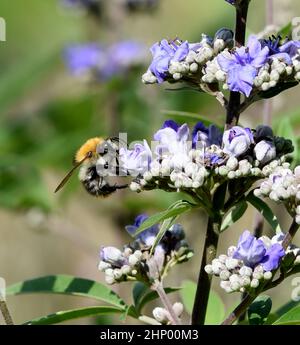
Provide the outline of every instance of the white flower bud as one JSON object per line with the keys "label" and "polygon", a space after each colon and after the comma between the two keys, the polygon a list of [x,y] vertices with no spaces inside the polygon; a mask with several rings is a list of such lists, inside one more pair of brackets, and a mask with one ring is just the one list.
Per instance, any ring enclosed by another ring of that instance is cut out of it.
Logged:
{"label": "white flower bud", "polygon": [[270,75],[270,79],[276,81],[278,81],[280,78],[280,73],[279,75],[278,71],[274,70],[272,70]]}
{"label": "white flower bud", "polygon": [[144,181],[148,181],[152,180],[153,177],[150,171],[146,171],[143,176],[143,178],[146,180]]}
{"label": "white flower bud", "polygon": [[226,165],[226,166],[229,170],[233,170],[237,169],[239,163],[238,162],[237,158],[233,157],[230,157],[227,162]]}
{"label": "white flower bud", "polygon": [[224,82],[226,79],[226,73],[224,71],[220,70],[218,70],[215,75],[216,79],[220,82]]}
{"label": "white flower bud", "polygon": [[264,273],[264,279],[266,280],[270,280],[271,279],[273,275],[272,276],[272,272],[268,271]]}
{"label": "white flower bud", "polygon": [[295,220],[296,223],[300,225],[300,215],[296,215]]}
{"label": "white flower bud", "polygon": [[299,265],[300,263],[300,255],[298,255],[295,260],[294,263],[294,265]]}
{"label": "white flower bud", "polygon": [[107,276],[114,277],[114,270],[110,268],[109,268],[105,270],[105,275]]}
{"label": "white flower bud", "polygon": [[239,282],[240,280],[240,278],[238,274],[233,274],[229,277],[229,281],[232,283],[235,282]]}
{"label": "white flower bud", "polygon": [[139,261],[139,260],[136,256],[132,254],[132,255],[129,256],[128,261],[130,266],[135,266]]}
{"label": "white flower bud", "polygon": [[142,77],[142,82],[146,84],[153,84],[157,83],[157,78],[153,75],[151,71],[147,71]]}
{"label": "white flower bud", "polygon": [[123,275],[128,275],[130,273],[131,269],[132,268],[128,265],[123,265],[125,266],[122,266],[121,270]]}
{"label": "white flower bud", "polygon": [[143,254],[142,253],[140,250],[137,250],[133,253],[135,257],[139,260],[141,259]]}
{"label": "white flower bud", "polygon": [[182,78],[182,74],[180,73],[174,73],[173,75],[173,79],[176,80],[180,80]]}
{"label": "white flower bud", "polygon": [[237,266],[238,268],[239,262],[237,259],[232,258],[228,258],[225,263],[226,267],[230,270],[235,269]]}
{"label": "white flower bud", "polygon": [[105,280],[107,284],[111,285],[115,283],[115,280],[113,276],[105,276]]}
{"label": "white flower bud", "polygon": [[108,263],[103,261],[100,261],[98,267],[99,270],[103,272],[110,267],[112,266]]}
{"label": "white flower bud", "polygon": [[219,175],[224,176],[226,176],[228,174],[228,170],[227,167],[223,166],[219,167],[218,171]]}
{"label": "white flower bud", "polygon": [[179,302],[177,302],[173,304],[173,309],[176,315],[179,317],[181,316],[184,310],[183,304]]}
{"label": "white flower bud", "polygon": [[132,253],[132,249],[128,247],[126,248],[125,249],[123,253],[125,257],[129,257]]}
{"label": "white flower bud", "polygon": [[229,179],[234,179],[236,176],[236,172],[234,171],[229,171],[228,176]]}
{"label": "white flower bud", "polygon": [[219,275],[221,280],[225,280],[225,281],[229,279],[230,275],[230,272],[227,270],[223,270],[219,273],[221,274]]}
{"label": "white flower bud", "polygon": [[190,72],[192,73],[196,73],[198,70],[198,64],[196,63],[192,63],[190,66]]}
{"label": "white flower bud", "polygon": [[231,285],[229,281],[221,281],[220,283],[220,287],[226,291],[228,293],[234,292],[233,291],[231,287]]}
{"label": "white flower bud", "polygon": [[218,259],[219,259],[219,261],[224,264],[225,264],[228,257],[226,256],[228,255],[221,254]]}
{"label": "white flower bud", "polygon": [[245,287],[249,286],[251,284],[251,280],[250,277],[246,276],[243,276],[240,281],[242,286]]}
{"label": "white flower bud", "polygon": [[233,281],[235,282],[231,282],[230,285],[231,289],[234,291],[239,291],[241,287],[241,286],[239,281]]}
{"label": "white flower bud", "polygon": [[153,311],[153,315],[156,320],[161,323],[165,323],[169,321],[168,314],[168,313],[165,309],[160,307],[156,307]]}
{"label": "white flower bud", "polygon": [[239,271],[240,275],[242,276],[246,276],[250,277],[252,276],[252,272],[253,272],[251,268],[247,266],[242,266]]}
{"label": "white flower bud", "polygon": [[255,289],[256,288],[259,286],[259,280],[257,279],[253,279],[251,282],[250,286]]}
{"label": "white flower bud", "polygon": [[265,164],[270,161],[276,157],[276,150],[275,145],[271,142],[265,140],[261,140],[254,148],[254,152],[257,159],[259,161],[263,164]]}
{"label": "white flower bud", "polygon": [[212,267],[212,265],[206,265],[204,269],[206,273],[211,275],[212,274],[214,273]]}
{"label": "white flower bud", "polygon": [[130,188],[133,192],[137,192],[141,191],[141,187],[138,183],[134,182],[131,182],[130,187]]}
{"label": "white flower bud", "polygon": [[219,274],[225,267],[222,263],[218,262],[212,262],[212,269],[214,274],[219,275]]}

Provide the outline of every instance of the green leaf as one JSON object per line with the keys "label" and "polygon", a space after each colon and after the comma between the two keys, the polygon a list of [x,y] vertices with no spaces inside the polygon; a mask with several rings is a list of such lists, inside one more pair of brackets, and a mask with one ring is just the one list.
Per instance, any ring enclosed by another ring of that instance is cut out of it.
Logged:
{"label": "green leaf", "polygon": [[114,292],[104,285],[92,280],[65,275],[55,275],[51,276],[46,276],[24,281],[8,287],[6,291],[7,295],[14,295],[34,293],[39,293],[62,294],[69,295],[86,297],[105,302],[115,306],[121,310],[125,310],[127,306],[123,300]]}
{"label": "green leaf", "polygon": [[273,213],[269,206],[262,200],[254,195],[252,190],[252,192],[250,192],[246,198],[246,200],[254,206],[263,216],[269,224],[273,230],[277,233],[281,233],[281,228],[277,218]]}
{"label": "green leaf", "polygon": [[293,308],[283,315],[272,324],[274,325],[300,325],[300,306],[296,306],[298,307]]}
{"label": "green leaf", "polygon": [[172,217],[164,220],[161,225],[158,233],[151,248],[150,255],[152,255],[156,247],[160,242],[164,236],[167,230],[171,228],[171,227],[175,222],[178,216],[176,215]]}
{"label": "green leaf", "polygon": [[243,201],[240,201],[238,204],[233,207],[231,211],[227,214],[222,223],[221,230],[221,232],[224,231],[236,222],[243,216],[246,211],[248,207],[248,206],[247,202]]}
{"label": "green leaf", "polygon": [[300,301],[294,301],[292,300],[282,306],[276,311],[276,315],[278,315],[280,317],[285,314],[292,309],[300,304]]}
{"label": "green leaf", "polygon": [[290,37],[292,33],[293,25],[292,27],[292,22],[289,22],[289,23],[282,27],[278,32],[278,36],[281,36],[284,40],[286,37]]}
{"label": "green leaf", "polygon": [[[139,282],[140,283],[136,283],[133,289],[133,292],[134,306],[137,313],[140,314],[144,306],[149,303],[158,298],[159,298],[157,292],[153,291],[152,292],[148,286],[144,284]],[[176,287],[166,287],[168,288],[164,288],[166,294],[174,293],[175,292],[180,290],[182,288]]]}
{"label": "green leaf", "polygon": [[165,211],[161,212],[149,217],[146,221],[143,222],[134,235],[135,236],[136,236],[145,230],[158,223],[162,222],[163,220],[171,218],[179,215],[187,211],[193,207],[194,206],[190,203],[186,201],[182,200],[176,202],[172,205]]}
{"label": "green leaf", "polygon": [[[217,293],[211,290],[210,292],[207,309],[205,324],[212,325],[216,325],[220,324],[223,320],[225,316],[225,307],[221,299]],[[193,305],[195,297],[197,286],[193,281],[184,281],[180,293],[183,303],[187,312],[190,314],[192,313]]]}
{"label": "green leaf", "polygon": [[270,313],[272,306],[272,301],[270,297],[266,295],[260,295],[262,296],[258,296],[255,300],[250,306],[248,310],[248,319],[250,324],[253,325],[261,325],[265,323]]}
{"label": "green leaf", "polygon": [[66,311],[62,311],[39,318],[34,319],[26,323],[28,325],[48,325],[55,324],[70,320],[86,317],[111,314],[118,314],[123,312],[119,308],[107,306],[97,306],[93,307],[90,307],[71,310]]}

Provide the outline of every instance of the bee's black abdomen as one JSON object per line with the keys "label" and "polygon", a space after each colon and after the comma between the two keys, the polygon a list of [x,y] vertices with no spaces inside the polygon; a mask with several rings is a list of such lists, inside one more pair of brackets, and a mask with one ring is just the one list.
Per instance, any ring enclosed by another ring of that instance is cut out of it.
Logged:
{"label": "bee's black abdomen", "polygon": [[103,177],[98,175],[97,171],[95,166],[92,166],[87,169],[83,179],[81,181],[84,187],[87,191],[90,194],[94,196],[100,196],[104,197],[108,196],[116,191],[116,190],[125,188],[128,186],[126,185],[119,186],[117,185],[110,185]]}

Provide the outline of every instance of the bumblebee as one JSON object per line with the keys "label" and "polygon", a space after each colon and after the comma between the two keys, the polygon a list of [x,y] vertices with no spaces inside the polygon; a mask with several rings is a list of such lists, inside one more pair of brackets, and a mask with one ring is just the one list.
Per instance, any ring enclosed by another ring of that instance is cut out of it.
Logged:
{"label": "bumblebee", "polygon": [[[64,178],[55,190],[55,193],[59,191],[67,182],[76,170],[79,168],[79,179],[88,193],[97,197],[106,197],[120,189],[128,188],[128,184],[120,185],[116,183],[110,184],[108,176],[110,175],[119,176],[119,138],[110,138],[104,139],[100,137],[96,137],[88,140],[83,144],[77,152],[74,159],[74,166]],[[113,175],[109,173],[114,172]]]}

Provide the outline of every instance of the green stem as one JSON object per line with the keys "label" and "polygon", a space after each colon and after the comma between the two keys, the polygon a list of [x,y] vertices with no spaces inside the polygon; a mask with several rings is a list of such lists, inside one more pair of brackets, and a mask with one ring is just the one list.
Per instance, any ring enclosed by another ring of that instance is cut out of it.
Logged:
{"label": "green stem", "polygon": [[192,316],[192,325],[203,325],[205,321],[205,317],[207,308],[209,295],[211,284],[211,277],[206,272],[204,268],[208,264],[216,257],[216,254],[221,224],[221,220],[209,217],[207,227],[205,242],[204,247],[204,251],[201,263],[200,271],[198,281]]}
{"label": "green stem", "polygon": [[152,289],[156,291],[159,296],[161,301],[164,306],[164,308],[168,311],[170,318],[171,323],[174,325],[181,325],[181,322],[179,318],[176,314],[170,301],[165,291],[161,282],[156,280],[152,286]]}

